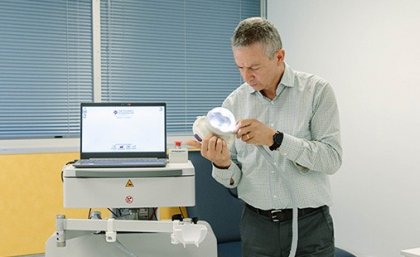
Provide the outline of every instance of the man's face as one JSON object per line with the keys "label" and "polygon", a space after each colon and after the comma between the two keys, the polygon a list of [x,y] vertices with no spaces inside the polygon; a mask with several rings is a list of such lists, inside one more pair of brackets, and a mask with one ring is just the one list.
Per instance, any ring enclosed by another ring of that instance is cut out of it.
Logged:
{"label": "man's face", "polygon": [[260,43],[256,43],[249,46],[243,47],[234,47],[233,50],[234,59],[244,81],[245,81],[257,91],[267,91],[271,92],[276,90],[277,85],[284,70],[283,59],[284,61],[284,50],[282,49],[277,52],[271,60],[266,54],[265,50]]}

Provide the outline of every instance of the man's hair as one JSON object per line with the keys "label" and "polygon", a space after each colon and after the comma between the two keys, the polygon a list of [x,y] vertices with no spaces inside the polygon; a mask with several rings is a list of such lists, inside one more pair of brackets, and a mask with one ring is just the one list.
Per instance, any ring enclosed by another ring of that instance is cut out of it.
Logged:
{"label": "man's hair", "polygon": [[233,48],[240,47],[244,47],[249,46],[255,43],[261,43],[265,50],[266,54],[270,59],[273,58],[275,53],[282,48],[282,44],[280,36],[277,30],[273,24],[267,20],[263,18],[259,17],[252,17],[244,20],[239,23],[235,30],[231,39],[231,44]]}

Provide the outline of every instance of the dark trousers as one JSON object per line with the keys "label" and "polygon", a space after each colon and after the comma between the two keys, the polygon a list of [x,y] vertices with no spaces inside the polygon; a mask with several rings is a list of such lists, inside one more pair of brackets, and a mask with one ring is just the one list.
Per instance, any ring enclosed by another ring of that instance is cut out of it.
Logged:
{"label": "dark trousers", "polygon": [[[244,257],[289,257],[292,237],[292,219],[280,222],[273,222],[270,218],[257,213],[245,206],[241,220],[241,225],[242,251]],[[327,206],[324,206],[311,213],[299,217],[298,222],[298,244],[296,253],[296,257],[334,257],[335,246],[334,245],[334,236],[333,221]]]}

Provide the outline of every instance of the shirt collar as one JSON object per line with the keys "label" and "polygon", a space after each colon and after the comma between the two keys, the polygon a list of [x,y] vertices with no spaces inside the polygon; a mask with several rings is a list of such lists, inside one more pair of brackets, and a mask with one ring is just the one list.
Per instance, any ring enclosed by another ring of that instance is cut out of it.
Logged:
{"label": "shirt collar", "polygon": [[283,74],[282,78],[280,82],[280,86],[281,85],[288,87],[294,87],[294,73],[291,67],[285,62],[284,61],[285,69],[285,70]]}

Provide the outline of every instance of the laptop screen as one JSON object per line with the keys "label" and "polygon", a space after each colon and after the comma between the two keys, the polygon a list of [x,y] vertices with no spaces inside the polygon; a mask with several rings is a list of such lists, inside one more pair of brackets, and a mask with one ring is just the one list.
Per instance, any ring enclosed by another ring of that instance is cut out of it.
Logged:
{"label": "laptop screen", "polygon": [[81,103],[81,121],[80,134],[81,159],[94,158],[148,157],[166,158],[166,103]]}

